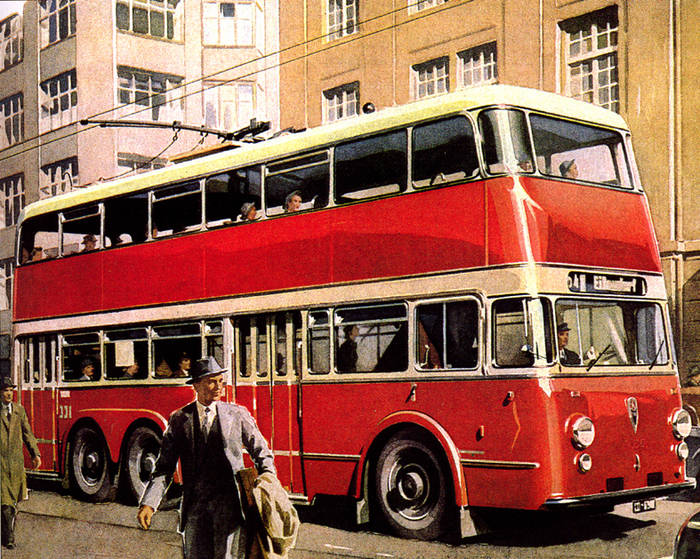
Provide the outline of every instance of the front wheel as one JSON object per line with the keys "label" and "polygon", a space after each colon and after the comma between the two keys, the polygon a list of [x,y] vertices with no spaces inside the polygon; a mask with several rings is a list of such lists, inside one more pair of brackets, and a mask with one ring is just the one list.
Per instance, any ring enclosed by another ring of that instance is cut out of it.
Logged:
{"label": "front wheel", "polygon": [[75,434],[72,441],[69,462],[69,468],[71,487],[78,497],[94,502],[108,499],[112,487],[109,453],[104,439],[100,433],[91,427],[82,427]]}
{"label": "front wheel", "polygon": [[130,497],[138,502],[155,468],[156,461],[160,451],[161,443],[161,437],[148,427],[138,427],[131,434],[127,443],[124,465],[124,472]]}
{"label": "front wheel", "polygon": [[375,494],[379,511],[390,529],[397,535],[425,540],[431,540],[439,537],[449,528],[447,476],[438,452],[433,445],[423,441],[407,432],[400,432],[390,438],[378,456],[375,474]]}

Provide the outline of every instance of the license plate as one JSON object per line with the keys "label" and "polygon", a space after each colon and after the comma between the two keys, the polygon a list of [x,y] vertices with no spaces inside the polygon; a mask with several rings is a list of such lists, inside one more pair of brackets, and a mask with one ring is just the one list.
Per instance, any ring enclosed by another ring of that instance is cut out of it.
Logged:
{"label": "license plate", "polygon": [[653,499],[649,499],[634,501],[632,503],[632,511],[636,514],[656,510],[656,500],[652,498]]}

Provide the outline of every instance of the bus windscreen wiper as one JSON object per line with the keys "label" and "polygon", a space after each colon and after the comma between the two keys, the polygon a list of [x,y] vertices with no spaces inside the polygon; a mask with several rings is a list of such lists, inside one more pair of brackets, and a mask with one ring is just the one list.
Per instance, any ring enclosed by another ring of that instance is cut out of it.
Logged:
{"label": "bus windscreen wiper", "polygon": [[665,344],[665,338],[660,345],[654,357],[654,358],[649,367],[649,370],[652,370],[656,363],[661,351],[663,348]]}
{"label": "bus windscreen wiper", "polygon": [[612,346],[612,342],[605,347],[603,351],[598,354],[598,356],[593,359],[589,364],[587,368],[587,373],[593,367],[610,348]]}

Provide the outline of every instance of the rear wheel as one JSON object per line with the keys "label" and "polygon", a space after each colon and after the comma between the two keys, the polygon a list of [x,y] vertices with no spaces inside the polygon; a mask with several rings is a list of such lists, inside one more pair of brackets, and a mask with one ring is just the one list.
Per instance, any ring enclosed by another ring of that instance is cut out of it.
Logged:
{"label": "rear wheel", "polygon": [[129,495],[135,501],[139,500],[155,468],[156,461],[161,447],[161,437],[153,430],[147,427],[138,427],[132,433],[127,443],[123,470]]}
{"label": "rear wheel", "polygon": [[390,530],[401,536],[429,540],[441,536],[450,526],[448,515],[448,496],[450,492],[447,487],[448,476],[435,446],[404,430],[391,437],[379,454],[375,474],[375,493],[378,509]]}
{"label": "rear wheel", "polygon": [[74,434],[69,461],[69,468],[71,487],[78,497],[91,501],[99,501],[107,499],[110,495],[112,484],[109,455],[104,439],[98,431],[90,427],[82,427]]}

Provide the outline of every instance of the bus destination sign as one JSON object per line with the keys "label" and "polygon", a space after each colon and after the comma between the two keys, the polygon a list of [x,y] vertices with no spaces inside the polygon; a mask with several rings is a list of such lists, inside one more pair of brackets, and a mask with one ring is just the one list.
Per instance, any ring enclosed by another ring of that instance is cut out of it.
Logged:
{"label": "bus destination sign", "polygon": [[569,291],[581,293],[609,293],[631,295],[644,295],[646,291],[646,283],[644,278],[632,276],[626,276],[603,274],[588,272],[569,272],[567,280],[567,284]]}

